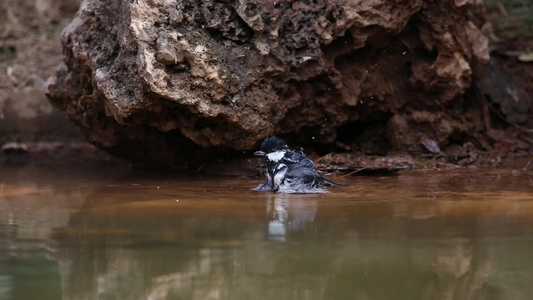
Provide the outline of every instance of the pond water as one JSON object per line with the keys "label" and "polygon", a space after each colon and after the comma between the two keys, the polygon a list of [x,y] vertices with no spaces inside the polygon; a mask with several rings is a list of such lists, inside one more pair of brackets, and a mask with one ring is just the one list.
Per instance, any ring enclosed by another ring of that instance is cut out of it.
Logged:
{"label": "pond water", "polygon": [[533,299],[533,178],[513,175],[505,170],[413,171],[391,176],[360,176],[336,179],[344,185],[324,195],[280,195],[250,191],[261,179],[185,176],[168,173],[134,171],[121,167],[107,166],[103,164],[84,164],[73,168],[20,166],[3,168],[0,174],[0,299],[358,299]]}

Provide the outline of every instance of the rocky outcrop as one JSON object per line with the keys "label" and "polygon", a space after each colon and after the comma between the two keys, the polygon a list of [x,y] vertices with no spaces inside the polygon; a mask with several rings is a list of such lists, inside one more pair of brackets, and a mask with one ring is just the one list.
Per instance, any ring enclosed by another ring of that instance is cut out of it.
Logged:
{"label": "rocky outcrop", "polygon": [[433,120],[451,118],[440,113],[447,107],[456,107],[464,101],[462,94],[470,85],[475,67],[488,58],[487,42],[475,23],[477,0],[461,0],[432,1],[428,0],[314,1],[205,0],[201,1],[119,1],[85,0],[73,22],[63,31],[62,40],[66,62],[47,83],[47,91],[50,101],[84,129],[93,143],[113,153],[134,160],[140,159],[174,164],[200,148],[221,147],[238,150],[253,149],[261,139],[273,134],[295,133],[299,136],[312,136],[322,143],[330,143],[337,139],[341,127],[344,137],[360,132],[357,122],[389,122],[382,133],[393,148],[409,150],[410,146],[399,134],[411,134],[396,127],[398,122],[408,125],[416,121],[411,112],[437,108],[430,118],[423,136],[445,145],[452,134],[465,130],[461,120]]}

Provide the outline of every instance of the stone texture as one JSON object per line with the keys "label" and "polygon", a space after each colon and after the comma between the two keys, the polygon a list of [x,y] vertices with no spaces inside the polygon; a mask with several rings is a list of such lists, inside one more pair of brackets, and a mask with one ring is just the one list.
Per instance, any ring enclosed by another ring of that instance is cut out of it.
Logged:
{"label": "stone texture", "polygon": [[[417,141],[422,135],[413,131],[411,124],[426,123],[428,130],[422,136],[446,145],[448,137],[465,129],[456,121],[419,121],[412,112],[453,107],[465,100],[461,95],[471,84],[473,68],[488,58],[487,43],[471,15],[479,5],[476,1],[382,0],[358,1],[269,1],[247,0],[158,1],[150,0],[126,1],[85,0],[76,17],[61,35],[66,61],[47,82],[47,93],[53,105],[68,112],[69,117],[86,130],[91,142],[106,150],[129,159],[175,164],[187,159],[201,147],[217,151],[215,147],[243,150],[254,148],[261,139],[273,134],[294,133],[302,138],[311,135],[324,144],[334,142],[342,125],[378,120],[386,124],[388,140],[393,149],[411,150],[414,146],[404,141]],[[439,119],[443,114],[432,113]]]}

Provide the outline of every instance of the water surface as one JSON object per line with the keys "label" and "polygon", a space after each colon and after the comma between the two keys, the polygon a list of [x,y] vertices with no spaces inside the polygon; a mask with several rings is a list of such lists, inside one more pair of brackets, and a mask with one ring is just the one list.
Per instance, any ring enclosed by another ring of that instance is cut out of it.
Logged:
{"label": "water surface", "polygon": [[182,176],[170,173],[141,172],[120,168],[82,165],[75,168],[42,168],[24,167],[4,168],[0,174],[0,299],[333,299],[533,299],[533,179],[526,176],[512,176],[511,171],[493,170],[420,171],[391,176],[357,176],[337,180],[346,185],[323,195],[280,195],[250,191],[262,180],[241,178]]}

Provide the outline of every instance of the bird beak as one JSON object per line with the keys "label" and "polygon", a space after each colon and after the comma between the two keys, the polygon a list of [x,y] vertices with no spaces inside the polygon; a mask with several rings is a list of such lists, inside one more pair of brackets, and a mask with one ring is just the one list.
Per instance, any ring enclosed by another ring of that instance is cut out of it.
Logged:
{"label": "bird beak", "polygon": [[259,156],[264,156],[265,154],[265,152],[261,151],[258,151],[254,152],[254,155]]}

